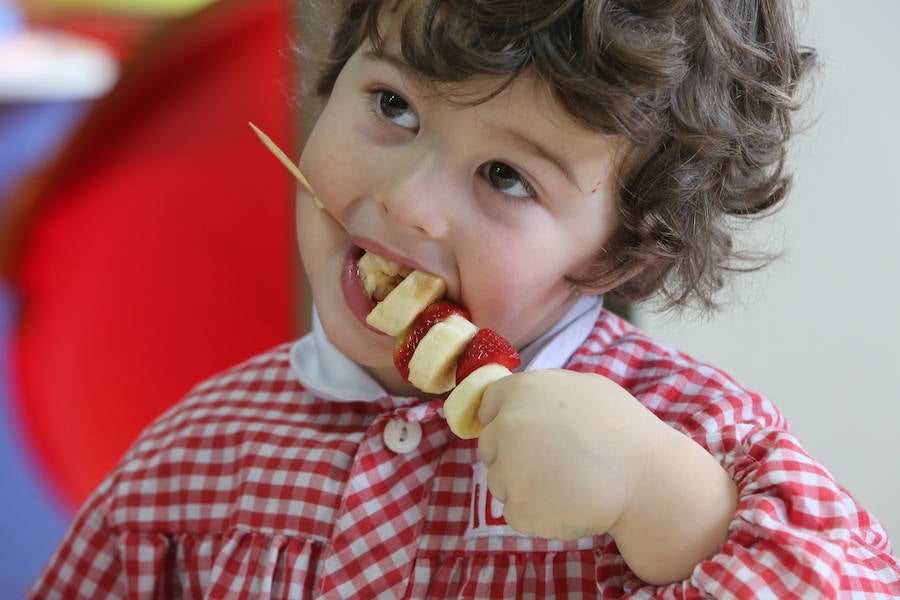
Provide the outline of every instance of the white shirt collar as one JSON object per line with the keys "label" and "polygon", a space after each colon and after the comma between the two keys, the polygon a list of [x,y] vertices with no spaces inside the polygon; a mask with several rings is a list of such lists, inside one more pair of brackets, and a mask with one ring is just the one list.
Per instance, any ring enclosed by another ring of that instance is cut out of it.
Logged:
{"label": "white shirt collar", "polygon": [[[313,306],[312,317],[312,331],[293,344],[289,353],[291,367],[295,375],[305,388],[317,396],[336,401],[375,401],[388,395],[378,382],[329,342]],[[568,312],[549,330],[521,350],[522,365],[518,371],[563,367],[588,336],[602,308],[602,298],[597,296],[580,295]]]}
{"label": "white shirt collar", "polygon": [[333,345],[325,334],[314,305],[312,313],[312,330],[292,346],[289,353],[290,361],[293,372],[306,389],[323,398],[340,401],[372,401],[384,398],[387,394],[378,382]]}
{"label": "white shirt collar", "polygon": [[564,367],[572,355],[584,342],[592,330],[602,308],[602,297],[582,294],[562,318],[546,332],[519,351],[523,366],[516,370],[523,371]]}

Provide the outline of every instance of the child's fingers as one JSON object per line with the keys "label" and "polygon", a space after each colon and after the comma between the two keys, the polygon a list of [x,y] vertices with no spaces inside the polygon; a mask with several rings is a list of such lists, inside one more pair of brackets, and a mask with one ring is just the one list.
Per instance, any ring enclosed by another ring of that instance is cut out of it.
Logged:
{"label": "child's fingers", "polygon": [[496,460],[498,451],[498,447],[495,428],[490,427],[483,430],[478,440],[478,452],[480,460],[486,467],[491,468],[494,464]]}
{"label": "child's fingers", "polygon": [[489,385],[484,391],[478,413],[478,417],[484,427],[487,427],[495,418],[502,407],[505,396],[500,393],[501,387],[497,385],[503,379],[501,379]]}
{"label": "child's fingers", "polygon": [[505,382],[512,377],[504,377],[490,384],[483,393],[478,413],[478,418],[484,428],[479,436],[478,451],[482,462],[489,468],[493,466],[497,458],[499,447],[498,437],[502,428],[491,425],[504,405],[508,395],[504,390]]}

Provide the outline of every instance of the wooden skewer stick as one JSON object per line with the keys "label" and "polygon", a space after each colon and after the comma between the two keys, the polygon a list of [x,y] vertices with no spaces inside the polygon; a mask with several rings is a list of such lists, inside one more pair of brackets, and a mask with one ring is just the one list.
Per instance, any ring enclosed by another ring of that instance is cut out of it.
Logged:
{"label": "wooden skewer stick", "polygon": [[316,204],[320,208],[325,208],[322,204],[307,178],[303,175],[298,166],[272,141],[273,140],[251,122],[248,122],[250,126],[263,143],[311,194]]}

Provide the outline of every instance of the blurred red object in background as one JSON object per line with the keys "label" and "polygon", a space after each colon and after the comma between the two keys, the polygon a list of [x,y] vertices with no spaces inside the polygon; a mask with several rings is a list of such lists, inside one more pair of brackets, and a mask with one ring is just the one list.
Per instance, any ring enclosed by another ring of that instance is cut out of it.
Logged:
{"label": "blurred red object in background", "polygon": [[144,427],[204,377],[298,334],[302,314],[292,218],[293,179],[258,141],[246,123],[252,120],[287,148],[293,133],[295,62],[291,57],[291,5],[283,0],[223,0],[194,15],[155,31],[124,65],[121,79],[112,91],[96,103],[57,158],[27,182],[10,201],[0,233],[2,267],[21,304],[12,339],[12,379],[25,433],[51,486],[72,506],[80,505]]}

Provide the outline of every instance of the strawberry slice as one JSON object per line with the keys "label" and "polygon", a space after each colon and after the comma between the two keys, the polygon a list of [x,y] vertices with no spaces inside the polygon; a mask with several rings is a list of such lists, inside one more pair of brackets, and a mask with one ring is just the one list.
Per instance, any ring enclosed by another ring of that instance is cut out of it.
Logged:
{"label": "strawberry slice", "polygon": [[471,316],[466,310],[450,302],[441,300],[433,303],[415,318],[410,326],[406,335],[398,339],[393,355],[394,364],[405,381],[409,382],[409,363],[419,343],[432,326],[444,320],[451,315],[456,314],[461,316],[468,320]]}
{"label": "strawberry slice", "polygon": [[457,363],[456,381],[458,385],[467,376],[478,368],[487,364],[494,363],[504,366],[511,371],[517,367],[521,361],[519,356],[511,344],[503,337],[491,329],[480,329],[464,350]]}

